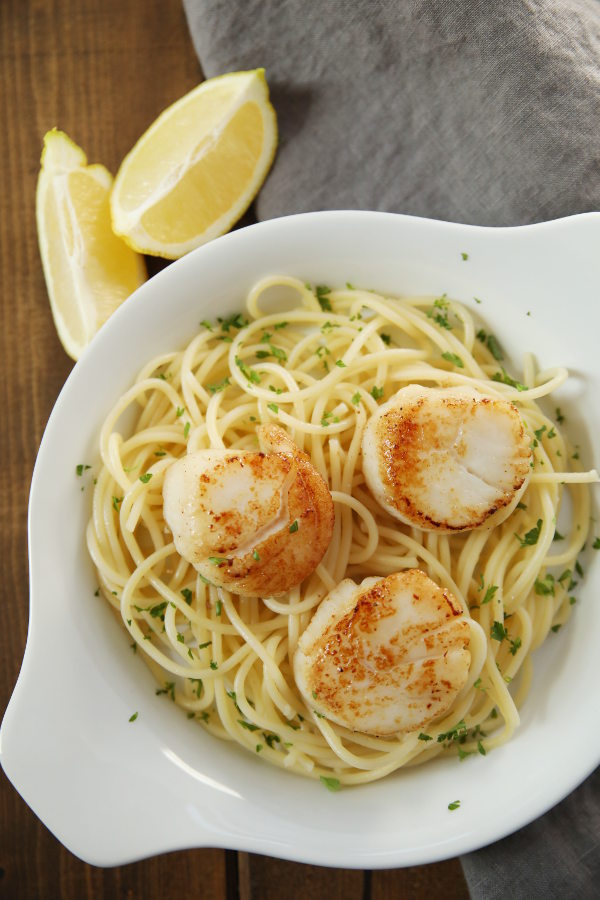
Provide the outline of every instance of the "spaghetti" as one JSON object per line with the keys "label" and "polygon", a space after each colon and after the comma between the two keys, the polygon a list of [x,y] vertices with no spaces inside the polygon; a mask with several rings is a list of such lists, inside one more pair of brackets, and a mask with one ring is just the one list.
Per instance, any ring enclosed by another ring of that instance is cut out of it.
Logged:
{"label": "spaghetti", "polygon": [[[441,753],[486,753],[512,737],[532,675],[532,652],[570,616],[577,557],[587,538],[590,514],[589,483],[598,480],[597,473],[566,470],[574,451],[538,404],[567,379],[566,369],[535,371],[532,357],[526,357],[521,384],[507,373],[498,341],[479,327],[468,308],[445,297],[388,298],[366,290],[315,288],[289,277],[271,277],[257,283],[248,296],[246,314],[206,323],[183,350],[152,359],[107,417],[100,434],[101,467],[96,481],[87,541],[104,597],[114,608],[157,679],[157,692],[165,693],[213,735],[236,742],[273,764],[322,780],[330,787],[374,781],[401,767],[427,761]],[[471,621],[471,675],[448,714],[422,732],[383,738],[354,732],[332,723],[304,702],[294,683],[291,661],[299,639],[320,602],[342,579],[385,575],[417,567],[454,594]],[[162,513],[162,484],[167,468],[185,453],[206,448],[255,449],[258,423],[278,422],[309,457],[328,485],[337,511],[332,540],[324,559],[309,578],[280,598],[243,598],[212,584],[176,553]],[[467,385],[515,403],[531,436],[534,466],[526,492],[511,517],[493,529],[451,534],[424,532],[393,520],[370,496],[361,467],[361,437],[368,418],[401,387],[414,383],[430,386]],[[565,490],[570,494],[568,535],[561,539],[556,526]],[[296,299],[284,313],[263,310],[270,297]],[[133,409],[137,421],[124,437],[119,430]]]}

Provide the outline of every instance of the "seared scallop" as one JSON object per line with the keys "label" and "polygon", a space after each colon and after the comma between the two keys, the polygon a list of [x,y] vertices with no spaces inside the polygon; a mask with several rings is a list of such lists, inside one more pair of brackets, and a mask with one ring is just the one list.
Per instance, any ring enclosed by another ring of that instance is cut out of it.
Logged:
{"label": "seared scallop", "polygon": [[172,464],[166,472],[163,489],[163,513],[178,552],[211,582],[246,596],[269,596],[282,594],[305,579],[318,566],[331,540],[334,521],[333,501],[326,484],[305,453],[299,450],[284,431],[276,425],[265,425],[258,428],[260,451],[213,449],[195,451]]}
{"label": "seared scallop", "polygon": [[295,680],[308,706],[331,721],[356,731],[383,736],[420,729],[449,710],[468,678],[471,656],[469,650],[470,627],[457,600],[417,568],[381,578],[367,578],[359,586],[349,579],[344,580],[325,598],[300,638],[294,657]]}
{"label": "seared scallop", "polygon": [[531,469],[531,446],[522,419],[515,405],[504,399],[485,395],[470,387],[431,388],[411,384],[400,390],[371,417],[365,429],[362,442],[363,470],[369,488],[377,502],[395,518],[424,530],[447,532],[461,531],[499,524],[513,510],[526,487]]}

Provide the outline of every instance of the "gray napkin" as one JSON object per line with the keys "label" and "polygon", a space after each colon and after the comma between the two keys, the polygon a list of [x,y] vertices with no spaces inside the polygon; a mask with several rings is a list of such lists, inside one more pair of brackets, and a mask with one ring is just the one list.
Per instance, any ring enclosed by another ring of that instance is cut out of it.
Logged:
{"label": "gray napkin", "polygon": [[595,0],[384,0],[183,0],[193,41],[205,76],[264,65],[280,125],[280,149],[273,168],[255,206],[258,219],[318,209],[358,208],[391,211],[482,225],[522,224],[600,208],[600,4]]}
{"label": "gray napkin", "polygon": [[[524,224],[600,208],[600,4],[595,0],[402,0],[326,0],[183,0],[194,45],[206,77],[264,65],[280,128],[280,145],[275,164],[254,206],[258,219],[318,209],[358,208],[391,211],[474,224],[495,225]],[[600,769],[586,783],[544,817],[512,836],[461,859],[473,900],[500,898],[589,898],[597,896],[600,879]]]}

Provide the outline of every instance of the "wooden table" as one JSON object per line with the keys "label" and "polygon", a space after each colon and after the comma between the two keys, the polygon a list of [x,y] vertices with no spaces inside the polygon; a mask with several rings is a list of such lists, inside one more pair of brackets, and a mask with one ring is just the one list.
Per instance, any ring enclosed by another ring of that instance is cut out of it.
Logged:
{"label": "wooden table", "polygon": [[[203,79],[179,0],[2,0],[0,7],[0,92],[1,100],[0,163],[2,175],[0,206],[2,394],[0,518],[2,559],[0,651],[0,708],[3,713],[15,683],[24,651],[28,620],[28,592],[26,520],[29,485],[35,458],[47,418],[72,365],[55,336],[37,248],[34,197],[43,133],[56,124],[86,150],[90,161],[103,163],[114,172],[127,151],[160,111]],[[281,897],[337,900],[442,897],[448,900],[469,897],[458,860],[407,869],[366,872],[307,866],[244,853],[211,849],[177,852],[117,868],[100,870],[76,859],[41,824],[2,774],[0,778],[0,896],[11,898],[148,898],[201,897],[222,900]]]}

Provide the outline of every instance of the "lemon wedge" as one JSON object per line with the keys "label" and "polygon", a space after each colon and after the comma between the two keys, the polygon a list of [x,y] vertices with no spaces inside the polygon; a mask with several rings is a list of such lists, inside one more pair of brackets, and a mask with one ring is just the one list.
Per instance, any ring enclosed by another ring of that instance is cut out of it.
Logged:
{"label": "lemon wedge", "polygon": [[277,143],[277,125],[263,68],[251,71],[231,73],[205,81],[165,110],[141,137],[122,163],[116,176],[111,201],[113,229],[134,249],[143,253],[174,259],[229,230],[244,213],[262,185],[273,159]]}
{"label": "lemon wedge", "polygon": [[115,235],[111,226],[109,197],[113,182],[112,176],[103,165],[88,165],[85,153],[63,132],[53,129],[45,135],[36,195],[36,214],[39,246],[52,313],[60,341],[68,355],[77,360],[98,330],[119,305],[146,279],[145,261]]}

